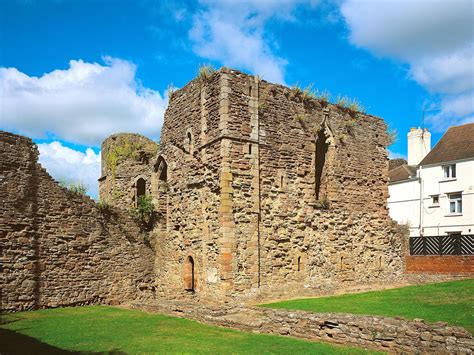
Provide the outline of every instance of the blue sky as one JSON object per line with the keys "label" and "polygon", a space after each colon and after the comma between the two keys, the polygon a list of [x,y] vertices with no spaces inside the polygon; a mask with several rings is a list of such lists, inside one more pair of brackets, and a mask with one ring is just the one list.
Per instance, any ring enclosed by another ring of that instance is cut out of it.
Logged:
{"label": "blue sky", "polygon": [[41,162],[56,179],[78,181],[88,184],[91,195],[97,196],[100,142],[110,134],[121,131],[137,132],[158,140],[167,100],[166,89],[171,84],[180,88],[194,77],[200,64],[209,62],[216,67],[229,66],[262,76],[269,81],[305,86],[312,83],[315,88],[358,99],[369,113],[382,117],[399,132],[399,140],[389,148],[392,156],[406,156],[406,134],[411,126],[421,126],[422,110],[436,110],[427,112],[425,124],[432,132],[433,145],[449,126],[474,121],[474,2],[470,0],[415,0],[411,1],[315,0],[170,1],[13,0],[0,2],[0,128],[32,137],[39,144]]}

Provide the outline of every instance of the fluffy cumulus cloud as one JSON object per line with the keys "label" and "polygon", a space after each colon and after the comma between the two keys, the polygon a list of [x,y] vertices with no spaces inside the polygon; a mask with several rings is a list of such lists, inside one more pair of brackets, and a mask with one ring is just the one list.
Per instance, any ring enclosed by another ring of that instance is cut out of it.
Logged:
{"label": "fluffy cumulus cloud", "polygon": [[168,100],[157,91],[143,87],[136,77],[136,66],[131,62],[105,56],[103,64],[85,62],[81,60],[71,60],[66,70],[55,70],[38,77],[30,76],[14,68],[0,68],[0,105],[1,128],[21,133],[34,138],[44,138],[52,135],[63,140],[80,144],[96,146],[110,134],[123,131],[136,132],[152,137],[157,137],[161,128],[165,108]]}
{"label": "fluffy cumulus cloud", "polygon": [[273,82],[284,83],[284,69],[287,61],[275,53],[275,45],[271,46],[272,40],[265,35],[265,27],[269,21],[295,21],[294,11],[302,4],[313,6],[315,1],[293,0],[245,0],[241,1],[225,0],[202,0],[200,4],[204,7],[194,15],[192,28],[189,33],[195,53],[204,58],[220,62],[227,66],[242,68]]}
{"label": "fluffy cumulus cloud", "polygon": [[84,152],[79,151],[66,147],[61,142],[53,141],[55,142],[38,144],[40,155],[39,161],[57,181],[63,181],[69,183],[79,183],[83,184],[87,187],[89,195],[95,198],[98,196],[98,184],[97,180],[100,175],[100,153],[96,154],[93,150],[89,148]]}
{"label": "fluffy cumulus cloud", "polygon": [[440,1],[436,0],[389,1],[344,0],[340,9],[350,31],[350,41],[357,46],[371,50],[378,55],[391,57],[410,64],[410,76],[437,98],[430,108],[439,108],[439,112],[429,117],[433,129],[441,131],[454,124],[461,124],[474,121],[474,2],[467,0]]}

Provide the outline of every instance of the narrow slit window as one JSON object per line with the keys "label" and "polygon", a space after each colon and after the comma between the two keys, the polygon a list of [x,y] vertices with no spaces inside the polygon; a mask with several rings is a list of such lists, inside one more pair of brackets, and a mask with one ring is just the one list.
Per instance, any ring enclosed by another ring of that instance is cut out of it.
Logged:
{"label": "narrow slit window", "polygon": [[192,135],[189,131],[187,134],[188,142],[188,153],[191,154],[192,154]]}
{"label": "narrow slit window", "polygon": [[321,129],[318,133],[316,139],[315,164],[315,188],[316,200],[319,200],[325,195],[327,171],[326,162],[326,156],[328,151],[329,145],[327,142],[327,137],[324,132],[324,129]]}
{"label": "narrow slit window", "polygon": [[141,197],[145,196],[146,192],[146,182],[143,178],[139,178],[136,183],[136,198],[137,204],[138,204]]}

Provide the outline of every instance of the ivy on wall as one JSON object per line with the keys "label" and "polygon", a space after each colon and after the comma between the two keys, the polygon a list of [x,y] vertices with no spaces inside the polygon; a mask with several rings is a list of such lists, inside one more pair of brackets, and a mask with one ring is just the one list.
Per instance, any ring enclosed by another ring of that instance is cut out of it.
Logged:
{"label": "ivy on wall", "polygon": [[134,136],[121,136],[111,145],[107,149],[104,153],[104,160],[107,167],[111,171],[113,180],[115,178],[117,165],[127,160],[140,161],[144,162],[152,158],[157,153],[158,147],[158,143],[150,142],[137,141]]}

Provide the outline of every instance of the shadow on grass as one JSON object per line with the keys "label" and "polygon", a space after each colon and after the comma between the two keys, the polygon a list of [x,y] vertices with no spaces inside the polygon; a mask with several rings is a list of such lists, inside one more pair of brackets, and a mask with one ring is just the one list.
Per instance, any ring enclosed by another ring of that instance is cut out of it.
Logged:
{"label": "shadow on grass", "polygon": [[36,339],[8,329],[0,328],[0,352],[2,355],[11,354],[51,354],[55,355],[74,354],[107,354],[120,355],[125,353],[118,350],[114,350],[107,352],[79,352],[64,350],[42,342]]}
{"label": "shadow on grass", "polygon": [[77,352],[73,352],[61,349],[47,344],[40,341],[36,339],[16,332],[8,329],[0,328],[0,347],[2,355],[5,354],[78,354]]}

